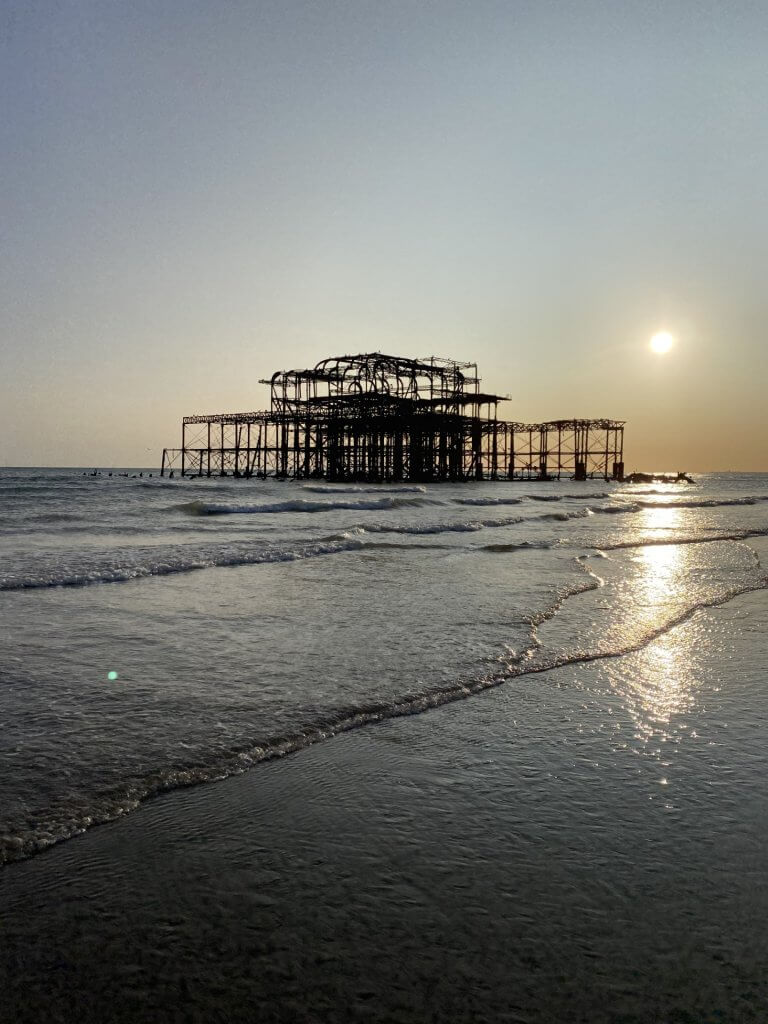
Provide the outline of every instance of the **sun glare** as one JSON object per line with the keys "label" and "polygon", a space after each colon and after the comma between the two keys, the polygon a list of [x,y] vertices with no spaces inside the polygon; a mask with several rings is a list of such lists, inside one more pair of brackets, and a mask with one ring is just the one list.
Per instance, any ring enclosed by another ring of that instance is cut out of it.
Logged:
{"label": "sun glare", "polygon": [[674,339],[670,333],[663,331],[653,335],[650,342],[651,349],[654,353],[661,354],[669,352],[672,347]]}

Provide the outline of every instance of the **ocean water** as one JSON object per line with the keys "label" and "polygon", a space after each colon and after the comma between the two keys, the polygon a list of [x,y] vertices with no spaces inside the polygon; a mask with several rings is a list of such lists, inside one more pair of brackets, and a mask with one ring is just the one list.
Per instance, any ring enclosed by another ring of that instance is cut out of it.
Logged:
{"label": "ocean water", "polygon": [[[82,470],[2,469],[0,473],[0,620],[4,653],[0,667],[0,863],[24,860],[95,825],[129,814],[161,792],[261,769],[258,764],[391,718],[424,713],[420,728],[429,730],[430,710],[499,687],[526,697],[519,711],[535,733],[537,678],[575,666],[613,665],[604,682],[632,727],[605,714],[598,725],[607,750],[653,769],[657,785],[666,786],[672,749],[700,754],[704,774],[712,737],[696,735],[703,697],[695,671],[697,654],[722,650],[723,688],[729,685],[727,646],[702,613],[767,586],[768,474],[711,474],[690,485],[626,485],[601,481],[387,486],[232,480],[168,480],[147,474],[86,476]],[[761,694],[744,687],[729,708],[729,729],[744,736],[743,757],[761,763],[763,738],[751,728]],[[559,800],[557,777],[547,772],[539,779],[540,799]],[[628,779],[623,767],[606,782],[619,802]],[[569,722],[575,733],[595,725],[585,704],[583,722]],[[759,664],[738,669],[760,677]]]}

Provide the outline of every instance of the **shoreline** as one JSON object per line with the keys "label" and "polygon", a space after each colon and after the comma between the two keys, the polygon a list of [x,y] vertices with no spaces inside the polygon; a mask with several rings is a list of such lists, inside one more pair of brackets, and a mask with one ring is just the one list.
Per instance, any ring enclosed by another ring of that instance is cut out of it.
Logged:
{"label": "shoreline", "polygon": [[[99,812],[89,809],[86,823],[70,824],[71,833],[52,842],[22,850],[20,857],[7,851],[19,848],[12,846],[6,848],[5,859],[0,860],[0,872],[11,865],[32,859],[63,843],[68,843],[91,830],[117,821],[140,810],[145,804],[178,791],[218,783],[250,772],[260,765],[279,760],[344,734],[388,721],[431,712],[453,703],[460,702],[528,676],[537,676],[563,668],[575,668],[608,659],[622,658],[638,652],[703,611],[718,608],[749,594],[758,594],[768,587],[768,577],[761,585],[735,590],[686,608],[639,639],[614,650],[576,652],[562,656],[551,655],[537,664],[535,660],[524,660],[534,653],[535,645],[525,650],[516,664],[512,662],[502,673],[472,680],[459,680],[450,685],[431,688],[422,692],[407,692],[384,701],[331,710],[323,720],[308,723],[295,733],[256,739],[246,747],[230,750],[224,760],[211,764],[187,766],[159,779],[155,772],[147,779],[130,780],[130,797],[123,791],[102,795],[112,800],[114,809]],[[546,624],[569,598],[594,596],[599,586],[586,585],[559,598],[545,616],[534,623],[536,627]],[[699,543],[717,542],[715,538],[704,538]],[[136,786],[145,788],[137,795]]]}
{"label": "shoreline", "polygon": [[[0,871],[0,978],[8,1019],[116,1020],[392,1020],[645,1021],[652,1019],[762,1021],[768,1004],[763,968],[768,950],[754,943],[768,908],[762,855],[768,832],[764,793],[739,757],[743,744],[726,729],[722,666],[737,689],[760,662],[751,647],[768,648],[765,590],[700,613],[709,632],[744,658],[725,662],[716,644],[698,652],[700,729],[710,729],[720,761],[699,776],[703,745],[679,736],[671,758],[606,744],[606,728],[632,726],[631,704],[614,690],[624,676],[640,679],[663,649],[663,637],[612,664],[566,665],[442,707],[430,715],[408,716],[350,732],[222,782],[165,793],[126,816]],[[590,827],[575,834],[545,794],[556,778],[561,802],[578,806]],[[671,847],[648,845],[647,830],[675,833]],[[621,788],[602,785],[605,772],[625,779]],[[699,627],[690,621],[674,627],[697,639]]]}

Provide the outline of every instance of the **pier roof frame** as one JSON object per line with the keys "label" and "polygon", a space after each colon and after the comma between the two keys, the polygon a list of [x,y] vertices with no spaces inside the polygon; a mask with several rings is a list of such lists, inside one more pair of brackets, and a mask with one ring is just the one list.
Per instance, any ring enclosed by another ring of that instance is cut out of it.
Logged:
{"label": "pier roof frame", "polygon": [[[327,384],[329,396],[368,393],[392,394],[422,400],[428,396],[430,400],[436,397],[451,398],[466,395],[480,396],[477,364],[473,362],[461,362],[443,357],[413,358],[389,355],[380,351],[329,357],[318,362],[314,368],[276,371],[270,378],[259,381],[271,387],[273,402],[292,402],[300,400],[304,385]],[[497,402],[507,400],[507,396],[483,394],[481,400]]]}

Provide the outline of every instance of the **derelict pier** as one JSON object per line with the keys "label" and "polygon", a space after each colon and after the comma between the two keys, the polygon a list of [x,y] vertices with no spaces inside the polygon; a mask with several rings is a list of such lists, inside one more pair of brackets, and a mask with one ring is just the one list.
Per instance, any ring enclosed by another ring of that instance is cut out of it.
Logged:
{"label": "derelict pier", "polygon": [[623,479],[624,422],[607,419],[566,419],[533,424],[498,419],[498,405],[508,398],[482,392],[476,364],[432,357],[420,360],[371,353],[322,359],[313,369],[276,372],[268,381],[272,400],[269,411],[188,416],[183,419],[181,448],[164,450],[160,475],[300,478],[324,478],[329,481],[422,482],[481,480]]}

